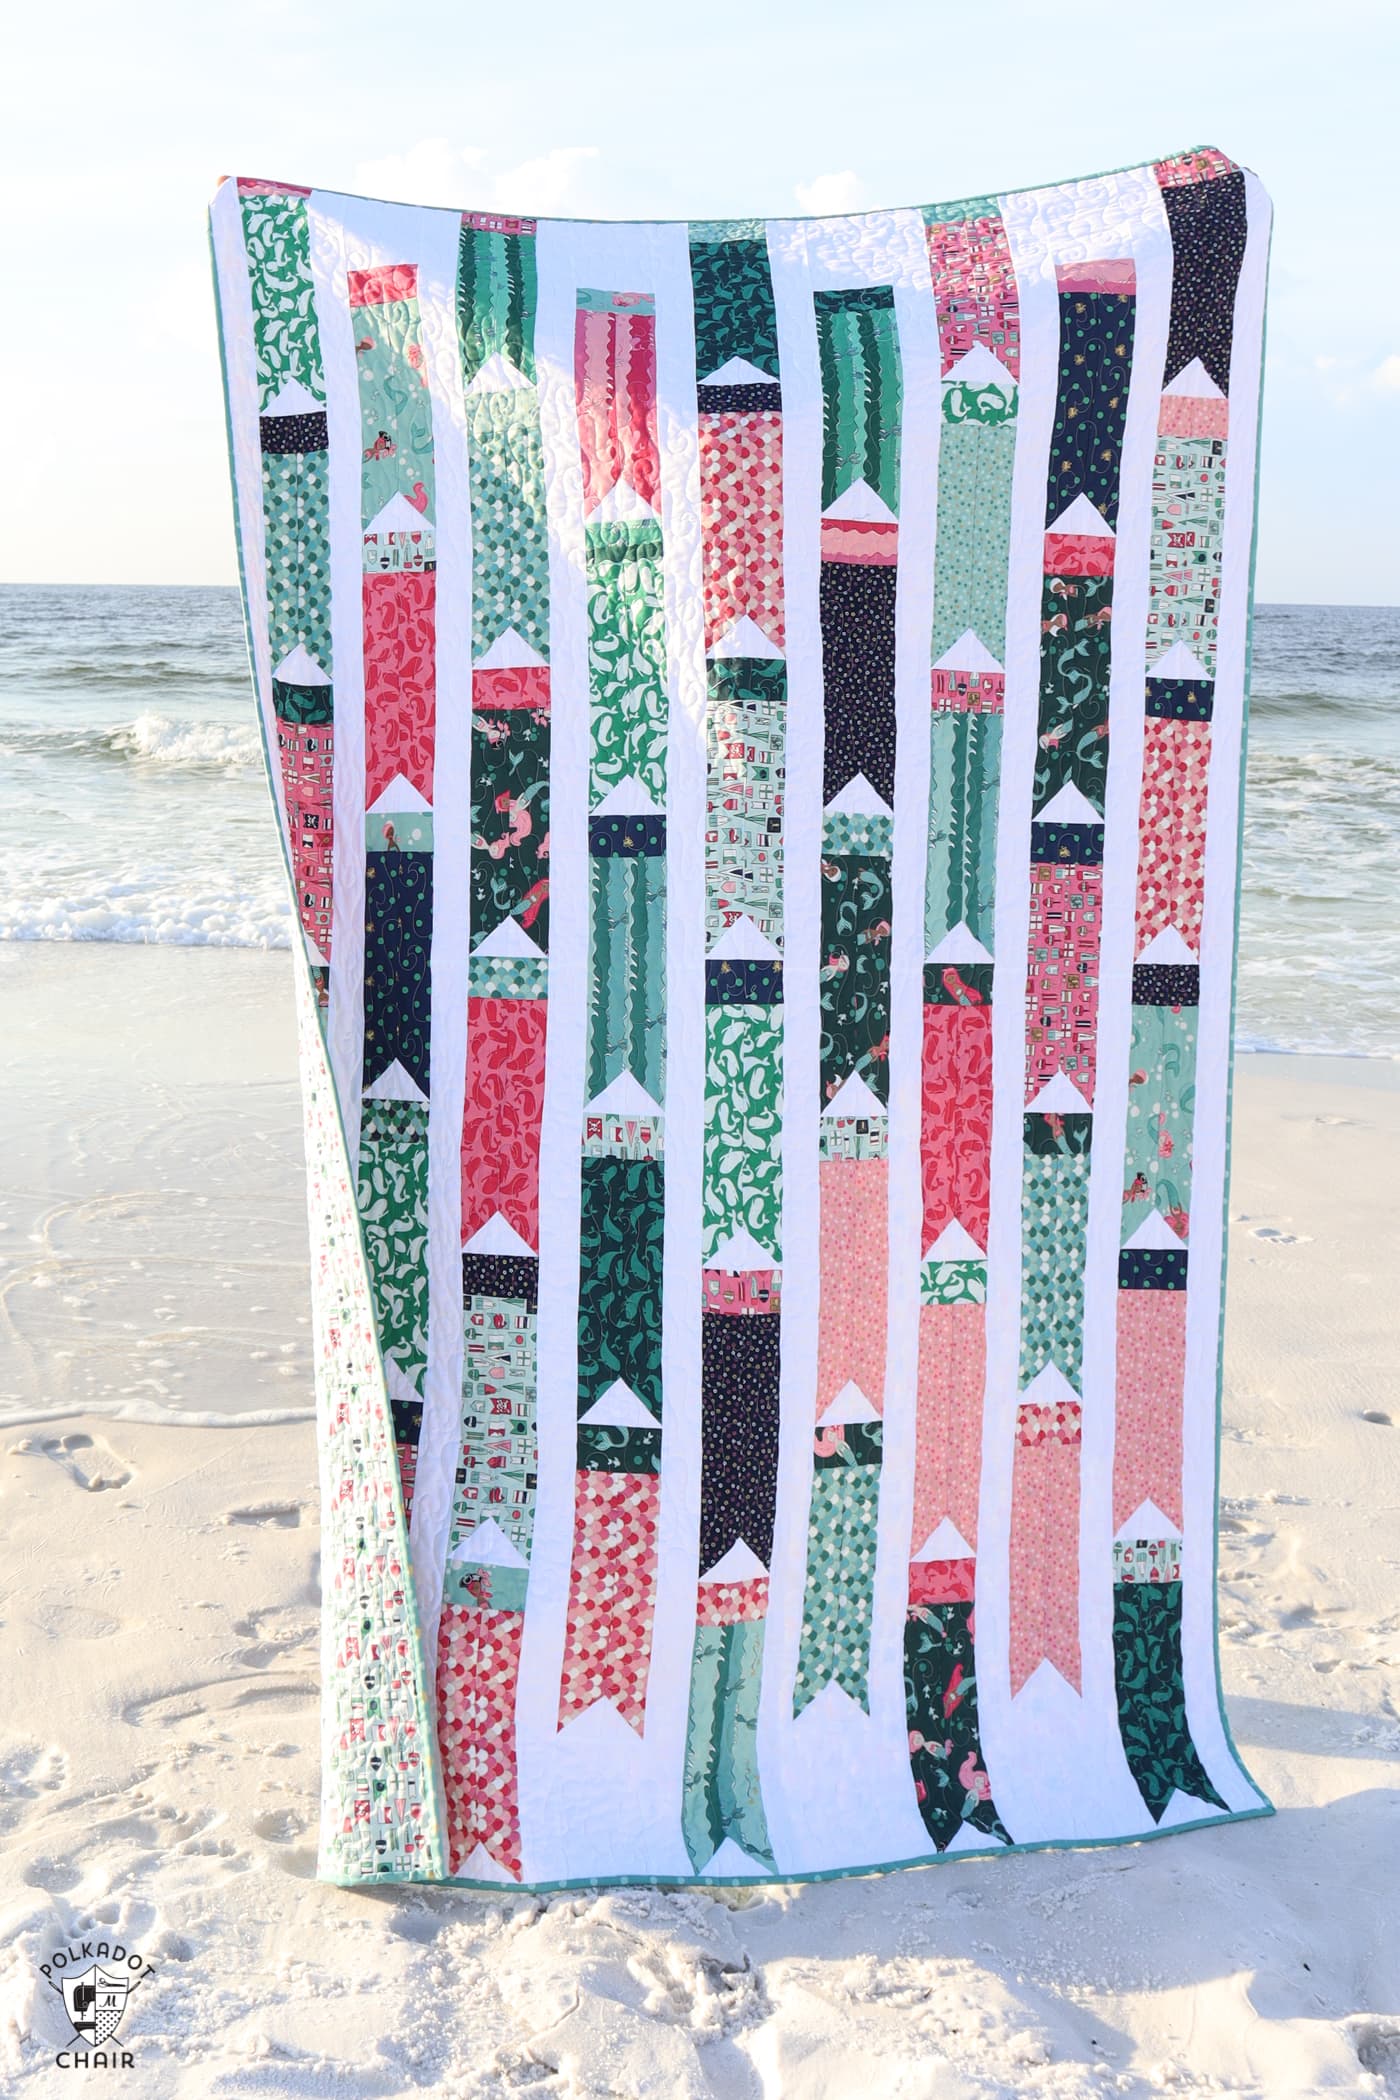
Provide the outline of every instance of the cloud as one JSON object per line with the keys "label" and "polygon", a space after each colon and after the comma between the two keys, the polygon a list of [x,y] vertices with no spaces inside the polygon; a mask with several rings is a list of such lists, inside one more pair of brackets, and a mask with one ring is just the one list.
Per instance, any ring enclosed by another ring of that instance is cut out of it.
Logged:
{"label": "cloud", "polygon": [[445,137],[431,137],[419,141],[403,152],[357,163],[353,174],[356,191],[402,203],[461,208],[473,202],[470,174],[485,158],[483,148],[453,146]]}
{"label": "cloud", "polygon": [[1333,407],[1350,410],[1363,407],[1377,395],[1390,396],[1400,394],[1400,353],[1389,353],[1372,366],[1370,357],[1354,352],[1342,353],[1315,353],[1310,360],[1312,369],[1317,375],[1321,394]]}
{"label": "cloud", "polygon": [[815,216],[844,214],[860,209],[865,184],[854,172],[849,170],[818,175],[809,183],[795,185],[795,196],[805,212]]}
{"label": "cloud", "polygon": [[544,216],[556,211],[569,195],[583,162],[597,157],[599,149],[593,146],[558,147],[542,155],[527,160],[497,177],[493,185],[497,204],[505,212]]}
{"label": "cloud", "polygon": [[359,192],[397,202],[453,208],[496,208],[507,213],[545,216],[558,210],[571,193],[583,163],[597,157],[599,149],[593,146],[559,146],[498,174],[486,176],[483,165],[487,158],[484,148],[452,145],[445,137],[435,136],[419,140],[401,152],[359,162],[354,168],[354,188]]}

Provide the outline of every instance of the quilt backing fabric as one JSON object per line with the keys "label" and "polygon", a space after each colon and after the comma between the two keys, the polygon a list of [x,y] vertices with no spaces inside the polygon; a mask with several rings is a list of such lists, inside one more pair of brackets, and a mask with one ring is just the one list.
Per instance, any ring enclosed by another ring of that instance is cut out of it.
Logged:
{"label": "quilt backing fabric", "polygon": [[1269,204],[1256,179],[1210,148],[1103,177],[945,205],[809,220],[594,224],[398,206],[259,179],[225,180],[211,209],[236,508],[255,686],[298,921],[324,1530],[322,1875],[340,1881],[788,1880],[1028,1845],[1119,1840],[1267,1811],[1231,1746],[1219,1699],[1213,1618],[1217,1409],[1238,833]]}

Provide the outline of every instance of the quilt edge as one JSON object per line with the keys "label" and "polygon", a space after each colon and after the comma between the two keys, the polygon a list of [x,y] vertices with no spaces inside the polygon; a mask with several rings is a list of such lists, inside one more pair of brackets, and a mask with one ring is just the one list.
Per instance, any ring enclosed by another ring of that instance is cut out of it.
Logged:
{"label": "quilt edge", "polygon": [[[1131,163],[1013,186],[996,194],[1032,195],[1078,183],[1098,181],[1151,168],[1161,161],[1223,151],[1208,140],[1180,148],[1167,149]],[[883,215],[902,210],[952,209],[975,200],[982,192],[960,197],[937,198],[918,203],[880,204],[845,213],[808,214],[778,213],[757,214],[772,223],[823,223],[827,221]],[[472,205],[413,206],[400,199],[379,197],[360,192],[343,192],[320,185],[289,184],[277,178],[222,175],[215,180],[214,199],[228,183],[253,180],[275,187],[320,189],[323,194],[405,209],[421,209],[468,212]],[[718,215],[695,212],[685,217],[669,218],[649,217],[600,220],[591,216],[533,214],[539,222],[559,225],[686,226]],[[1260,182],[1256,171],[1242,163],[1233,164]],[[1261,182],[1261,191],[1273,207]]]}
{"label": "quilt edge", "polygon": [[[317,1881],[336,1886],[439,1885],[447,1878],[445,1793],[416,1585],[411,1576],[405,1588],[408,1637],[425,1772],[434,1808],[427,1837],[430,1859],[418,1873],[343,1875],[332,1872],[324,1753],[329,1714],[330,1671],[324,1665],[335,1619],[325,1591],[326,1567],[324,1551],[320,1560],[322,1653],[320,1697],[322,1772],[319,1794]],[[207,235],[217,329],[225,440],[245,648],[265,784],[272,810],[292,923],[297,926],[295,884],[288,839],[277,800],[275,772],[257,674],[234,441],[223,291],[215,236],[214,211],[231,178],[222,176],[207,210]],[[338,1162],[347,1186],[353,1187],[348,1145],[338,1093],[318,1023],[305,1028],[306,1013],[315,1007],[309,965],[299,932],[290,944],[298,1019],[298,1058],[304,1145],[311,1098],[306,1059],[308,1036],[315,1034],[322,1066],[321,1079],[334,1109]],[[318,1485],[323,1533],[328,1494],[325,1465],[326,1390],[320,1353],[314,1368]],[[395,1467],[391,1481],[396,1545],[406,1568],[413,1565],[401,1485]],[[393,1441],[384,1368],[376,1333],[374,1406],[391,1449]],[[356,1259],[367,1296],[370,1290],[367,1254],[356,1205]],[[311,1252],[316,1253],[316,1226],[309,1217]]]}

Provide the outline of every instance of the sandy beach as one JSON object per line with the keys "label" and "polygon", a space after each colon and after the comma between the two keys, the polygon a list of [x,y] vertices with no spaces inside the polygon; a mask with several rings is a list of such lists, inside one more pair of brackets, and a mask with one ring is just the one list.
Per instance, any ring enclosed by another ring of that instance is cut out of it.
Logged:
{"label": "sandy beach", "polygon": [[1228,1711],[1245,1760],[1280,1812],[1272,1819],[1137,1847],[971,1862],[789,1891],[493,1897],[447,1891],[352,1894],[315,1883],[318,1543],[299,1114],[287,956],[76,945],[0,946],[8,1173],[0,1200],[0,1516],[7,1547],[0,1613],[0,2081],[24,2098],[73,2090],[54,2060],[69,2027],[36,1965],[66,1939],[103,1930],[146,1952],[156,1971],[127,2014],[128,2089],[160,2099],[211,2094],[724,2096],[724,2100],[978,2100],[996,2094],[1400,2094],[1400,1959],[1390,1921],[1400,1849],[1400,1327],[1394,1187],[1400,1176],[1400,1065],[1373,1060],[1244,1057],[1237,1068],[1219,1604]]}

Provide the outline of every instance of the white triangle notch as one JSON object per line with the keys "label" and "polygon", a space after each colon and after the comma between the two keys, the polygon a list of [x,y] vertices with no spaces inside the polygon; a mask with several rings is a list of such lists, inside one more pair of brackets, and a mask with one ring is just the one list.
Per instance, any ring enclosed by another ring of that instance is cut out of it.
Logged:
{"label": "white triangle notch", "polygon": [[1080,1396],[1070,1384],[1057,1365],[1051,1363],[1045,1365],[1025,1389],[1020,1394],[1018,1403],[1039,1406],[1080,1405]]}
{"label": "white triangle notch", "polygon": [[660,1112],[660,1105],[655,1101],[630,1072],[623,1072],[586,1105],[586,1112],[592,1114],[617,1114],[627,1116],[656,1117]]}
{"label": "white triangle notch", "polygon": [[395,1059],[364,1091],[364,1098],[408,1102],[426,1102],[428,1098],[407,1073],[401,1062]]}
{"label": "white triangle notch", "polygon": [[709,960],[767,960],[777,958],[779,951],[748,914],[740,913],[716,940],[709,952]]}
{"label": "white triangle notch", "polygon": [[631,816],[658,815],[662,813],[642,781],[634,776],[626,776],[618,781],[590,812],[590,816],[623,815]]}
{"label": "white triangle notch", "polygon": [[1063,1071],[1055,1074],[1026,1106],[1026,1112],[1040,1114],[1080,1113],[1089,1110],[1091,1104]]}
{"label": "white triangle notch", "polygon": [[826,1119],[845,1118],[884,1119],[887,1111],[859,1073],[851,1073],[833,1097],[825,1103],[821,1110],[821,1118]]}
{"label": "white triangle notch", "polygon": [[745,658],[780,660],[781,653],[749,615],[743,614],[713,643],[708,653],[711,658],[723,660]]}
{"label": "white triangle notch", "polygon": [[1211,675],[1183,642],[1178,641],[1149,667],[1147,676],[1156,679],[1171,679],[1211,683]]}
{"label": "white triangle notch", "polygon": [[1043,1697],[1055,1701],[1057,1706],[1066,1697],[1074,1699],[1078,1705],[1082,1695],[1075,1691],[1063,1674],[1049,1659],[1043,1657],[1014,1695],[1016,1701],[1029,1697],[1033,1704]]}
{"label": "white triangle notch", "polygon": [[1047,528],[1049,534],[1079,537],[1115,538],[1115,534],[1101,513],[1082,492],[1066,508]]}
{"label": "white triangle notch", "polygon": [[743,1878],[752,1879],[760,1875],[771,1879],[772,1868],[764,1863],[754,1860],[741,1849],[732,1837],[727,1836],[701,1871],[708,1878]]}
{"label": "white triangle notch", "polygon": [[985,344],[976,343],[943,376],[941,384],[945,387],[954,383],[979,389],[995,385],[1009,397],[1015,390],[1016,383],[1010,371]]}
{"label": "white triangle notch", "polygon": [[383,815],[431,814],[432,806],[417,788],[400,773],[393,778],[366,811],[366,816]]}
{"label": "white triangle notch", "polygon": [[474,957],[530,959],[543,959],[543,952],[516,918],[507,917],[483,939],[472,952]]}
{"label": "white triangle notch", "polygon": [[303,644],[299,643],[275,668],[273,675],[279,682],[307,686],[328,686],[332,682],[327,673],[309,654]]}
{"label": "white triangle notch", "polygon": [[317,400],[299,380],[292,379],[285,382],[276,395],[261,412],[264,417],[284,417],[326,413],[326,402]]}
{"label": "white triangle notch", "polygon": [[514,364],[498,351],[485,361],[465,389],[468,395],[514,391],[531,386],[531,382]]}
{"label": "white triangle notch", "polygon": [[983,963],[990,963],[993,959],[986,947],[972,934],[964,920],[949,931],[929,952],[926,959],[929,963],[953,965]]}
{"label": "white triangle notch", "polygon": [[924,1255],[924,1261],[980,1260],[985,1258],[985,1250],[981,1249],[959,1220],[952,1220],[943,1229]]}
{"label": "white triangle notch", "polygon": [[1105,818],[1073,783],[1067,781],[1043,808],[1038,811],[1034,821],[1039,822],[1091,824],[1104,825]]}
{"label": "white triangle notch", "polygon": [[617,1378],[579,1419],[581,1423],[599,1426],[653,1428],[658,1426],[657,1418],[623,1380]]}
{"label": "white triangle notch", "polygon": [[824,520],[835,522],[849,522],[897,524],[896,515],[873,488],[862,478],[857,478],[822,514]]}
{"label": "white triangle notch", "polygon": [[719,1244],[703,1265],[706,1269],[732,1273],[746,1273],[772,1269],[777,1265],[775,1255],[763,1248],[745,1229],[741,1229]]}
{"label": "white triangle notch", "polygon": [[1180,1542],[1181,1526],[1167,1517],[1153,1501],[1145,1499],[1117,1531],[1114,1536],[1117,1543],[1131,1543],[1139,1540],[1154,1541],[1167,1539]]}
{"label": "white triangle notch", "polygon": [[471,1238],[463,1243],[462,1252],[486,1255],[535,1257],[536,1252],[508,1222],[498,1210],[478,1230]]}
{"label": "white triangle notch", "polygon": [[1124,1244],[1124,1251],[1184,1251],[1184,1242],[1155,1207],[1142,1221]]}
{"label": "white triangle notch", "polygon": [[877,793],[863,772],[857,774],[843,786],[826,806],[826,813],[854,815],[892,815],[889,804]]}
{"label": "white triangle notch", "polygon": [[936,670],[946,670],[970,673],[1002,672],[1004,667],[991,653],[972,629],[968,629],[954,641],[932,667]]}
{"label": "white triangle notch", "polygon": [[463,1562],[507,1568],[524,1568],[528,1563],[493,1519],[488,1517],[460,1539],[450,1556],[451,1562]]}
{"label": "white triangle notch", "polygon": [[915,1562],[945,1561],[975,1558],[975,1550],[964,1538],[950,1517],[945,1515],[913,1557]]}
{"label": "white triangle notch", "polygon": [[1223,392],[1210,376],[1200,358],[1195,357],[1169,382],[1164,391],[1168,396],[1202,399],[1225,399]]}
{"label": "white triangle notch", "polygon": [[964,1820],[944,1849],[944,1857],[958,1853],[983,1852],[1004,1849],[1004,1841],[994,1835],[985,1833],[969,1820]]}
{"label": "white triangle notch", "polygon": [[1218,1819],[1229,1813],[1215,1804],[1194,1798],[1177,1788],[1172,1794],[1156,1826],[1160,1830],[1200,1823],[1205,1818]]}
{"label": "white triangle notch", "polygon": [[735,356],[711,374],[696,383],[700,386],[728,387],[754,385],[775,386],[780,383],[771,375],[761,371],[745,359]]}
{"label": "white triangle notch", "polygon": [[514,1887],[518,1885],[516,1880],[486,1849],[484,1844],[479,1840],[472,1852],[461,1864],[456,1878],[468,1881],[478,1881]]}
{"label": "white triangle notch", "polygon": [[656,515],[654,511],[624,477],[620,477],[602,498],[588,518],[588,523],[629,523],[653,520]]}
{"label": "white triangle notch", "polygon": [[853,1720],[868,1721],[869,1715],[842,1685],[830,1679],[813,1696],[795,1718],[795,1725],[799,1725],[813,1716],[819,1716],[822,1725],[833,1725],[843,1727]]}
{"label": "white triangle notch", "polygon": [[393,1358],[386,1358],[384,1363],[386,1388],[389,1397],[402,1403],[412,1404],[421,1403],[422,1397]]}
{"label": "white triangle notch", "polygon": [[766,1575],[768,1571],[756,1554],[740,1537],[714,1565],[699,1576],[701,1584],[745,1582]]}
{"label": "white triangle notch", "polygon": [[854,1380],[848,1380],[818,1419],[818,1427],[844,1426],[852,1423],[877,1421],[881,1418],[871,1402]]}
{"label": "white triangle notch", "polygon": [[514,626],[506,628],[474,663],[473,669],[488,670],[543,666],[546,659],[522,638]]}
{"label": "white triangle notch", "polygon": [[1196,963],[1198,959],[1176,927],[1166,927],[1157,933],[1137,958],[1139,964],[1179,965]]}
{"label": "white triangle notch", "polygon": [[426,514],[416,509],[401,492],[396,492],[364,528],[364,537],[420,533],[433,528]]}

